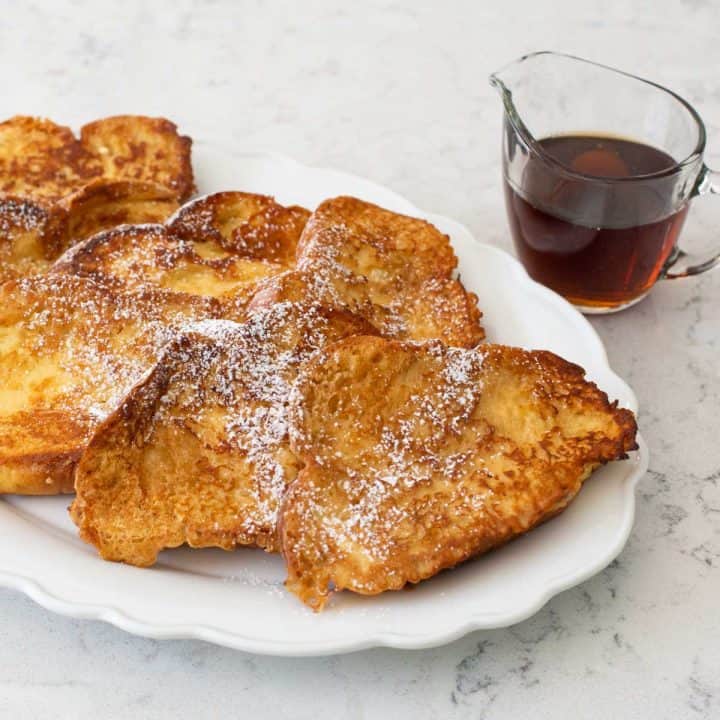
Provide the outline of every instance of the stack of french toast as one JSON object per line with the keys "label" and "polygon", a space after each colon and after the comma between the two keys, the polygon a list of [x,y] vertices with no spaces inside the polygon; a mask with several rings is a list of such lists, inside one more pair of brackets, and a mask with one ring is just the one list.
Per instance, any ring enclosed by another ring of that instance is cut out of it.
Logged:
{"label": "stack of french toast", "polygon": [[252,546],[283,554],[288,588],[316,611],[339,589],[370,595],[415,583],[512,539],[564,510],[593,470],[635,449],[636,419],[585,378],[583,369],[549,353],[485,343],[477,299],[456,277],[457,260],[448,237],[423,220],[402,216],[350,196],[327,199],[316,208],[284,207],[268,197],[233,190],[190,199],[194,192],[190,142],[168,120],[126,115],[90,122],[78,135],[47,120],[17,116],[0,125],[0,492],[34,495],[76,493],[69,511],[82,537],[106,559],[149,567],[163,548]]}

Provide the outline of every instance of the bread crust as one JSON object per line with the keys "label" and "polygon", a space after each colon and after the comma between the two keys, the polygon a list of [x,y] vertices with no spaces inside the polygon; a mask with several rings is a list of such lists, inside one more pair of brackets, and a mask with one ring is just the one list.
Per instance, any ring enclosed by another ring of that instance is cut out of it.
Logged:
{"label": "bread crust", "polygon": [[47,275],[10,281],[0,286],[0,493],[49,494],[73,491],[72,471],[81,453],[100,421],[113,409],[134,383],[151,365],[178,325],[187,321],[220,314],[222,308],[214,301],[144,288],[133,292],[119,293],[85,278]]}
{"label": "bread crust", "polygon": [[[225,317],[240,320],[260,281],[288,271],[287,258],[293,257],[302,228],[300,220],[310,214],[301,208],[284,208],[266,196],[237,192],[223,192],[206,196],[186,204],[163,225],[154,224],[121,226],[93,236],[73,247],[54,263],[52,272],[84,276],[119,289],[148,286],[219,299],[227,302]],[[277,217],[284,217],[286,222],[277,222]]]}
{"label": "bread crust", "polygon": [[178,135],[176,126],[164,119],[139,116],[121,116],[99,120],[84,126],[78,140],[70,129],[41,118],[16,116],[0,124],[0,281],[42,273],[70,245],[95,233],[121,223],[162,221],[177,209],[179,203],[192,193],[193,185],[189,138]]}
{"label": "bread crust", "polygon": [[354,337],[333,344],[307,364],[296,384],[290,415],[291,448],[304,465],[284,497],[279,523],[280,544],[288,567],[287,587],[315,610],[321,609],[333,591],[345,589],[370,595],[418,582],[522,534],[564,509],[596,466],[624,457],[635,447],[636,424],[632,412],[620,408],[584,376],[583,369],[547,352],[533,352],[490,344],[471,350],[447,348],[438,343],[413,344],[368,337]]}
{"label": "bread crust", "polygon": [[313,304],[277,299],[274,303],[251,312],[244,324],[211,321],[198,324],[169,345],[152,372],[130,392],[120,408],[99,428],[83,455],[76,474],[76,499],[70,511],[83,539],[97,547],[103,558],[143,566],[154,564],[158,551],[185,543],[193,547],[218,547],[228,550],[246,544],[277,552],[276,519],[278,506],[286,485],[297,475],[297,462],[290,450],[285,429],[286,406],[291,385],[303,362],[326,343],[352,333],[373,331],[361,318]]}
{"label": "bread crust", "polygon": [[428,222],[396,213],[352,197],[338,197],[321,203],[308,221],[298,245],[297,266],[321,280],[326,295],[334,295],[338,301],[349,303],[353,312],[358,305],[385,337],[414,340],[439,339],[452,346],[473,347],[484,338],[476,296],[468,292],[454,276],[458,261],[447,237]]}

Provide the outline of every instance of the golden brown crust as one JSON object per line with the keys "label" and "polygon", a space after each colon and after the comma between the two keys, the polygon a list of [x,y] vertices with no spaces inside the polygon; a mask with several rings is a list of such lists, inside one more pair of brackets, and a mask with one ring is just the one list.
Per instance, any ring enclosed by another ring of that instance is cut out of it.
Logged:
{"label": "golden brown crust", "polygon": [[133,383],[151,366],[163,346],[174,335],[174,328],[188,320],[217,315],[222,311],[217,302],[145,289],[130,293],[115,293],[111,289],[78,277],[49,275],[10,281],[0,287],[0,493],[51,494],[72,490],[72,470],[82,450],[100,421],[114,408]]}
{"label": "golden brown crust", "polygon": [[[298,256],[309,260],[324,257],[345,263],[358,270],[358,274],[368,276],[379,264],[376,258],[382,258],[385,275],[409,279],[424,280],[430,277],[446,278],[458,265],[448,237],[426,221],[396,213],[350,196],[341,196],[321,202],[311,217],[298,247]],[[338,236],[331,239],[328,235]]]}
{"label": "golden brown crust", "polygon": [[244,257],[260,259],[289,267],[294,265],[297,244],[310,214],[308,210],[298,206],[285,207],[277,203],[272,197],[242,192],[227,191],[204,196],[184,205],[168,223],[171,233],[185,240],[211,242],[227,251]]}
{"label": "golden brown crust", "polygon": [[282,272],[284,267],[266,261],[250,259],[226,253],[219,253],[209,257],[200,256],[194,243],[178,239],[164,225],[147,224],[122,226],[93,236],[73,247],[57,260],[49,271],[54,274],[74,274],[114,288],[119,291],[136,288],[153,287],[180,293],[227,300],[228,313],[225,317],[240,318],[259,281]]}
{"label": "golden brown crust", "polygon": [[174,125],[163,119],[127,116],[106,119],[84,126],[80,140],[68,129],[45,119],[17,116],[0,124],[0,280],[39,274],[71,244],[102,230],[122,223],[163,221],[193,189],[189,139],[178,136]]}
{"label": "golden brown crust", "polygon": [[297,257],[298,268],[322,278],[327,290],[351,305],[364,305],[372,316],[373,323],[385,337],[416,340],[439,338],[454,346],[473,347],[484,338],[476,296],[466,291],[458,280],[452,277],[458,263],[448,238],[427,222],[395,213],[351,197],[339,197],[322,203],[310,218],[300,240]]}
{"label": "golden brown crust", "polygon": [[161,549],[186,543],[194,547],[212,546],[231,549],[239,545],[254,545],[276,552],[276,513],[285,486],[297,474],[297,462],[289,449],[285,428],[285,408],[293,379],[304,360],[327,342],[372,329],[361,319],[309,303],[285,301],[251,312],[245,324],[209,322],[199,323],[168,347],[150,375],[131,391],[120,409],[98,430],[82,458],[76,474],[77,497],[71,512],[83,538],[96,546],[104,558],[144,566],[152,564]]}
{"label": "golden brown crust", "polygon": [[125,224],[154,223],[162,222],[178,209],[177,197],[173,191],[163,186],[147,182],[120,180],[109,180],[102,178],[90,182],[78,191],[62,199],[60,206],[67,214],[67,226],[63,249],[96,233]]}
{"label": "golden brown crust", "polygon": [[29,201],[21,197],[6,196],[0,199],[0,283],[13,279],[37,274],[45,271],[54,259],[61,253],[66,241],[67,233],[67,215],[57,204],[43,200]]}
{"label": "golden brown crust", "polygon": [[85,150],[99,161],[102,168],[102,175],[108,179],[147,182],[171,189],[179,200],[183,201],[190,197],[195,189],[191,161],[192,140],[186,136],[179,135],[176,125],[167,119],[142,116],[121,115],[97,120],[82,126],[80,136],[80,143]]}
{"label": "golden brown crust", "polygon": [[[220,299],[228,302],[226,317],[240,318],[259,281],[272,277],[288,269],[281,259],[293,256],[302,227],[295,224],[273,225],[275,217],[289,214],[294,218],[301,208],[284,208],[265,196],[243,193],[223,192],[188,203],[163,225],[151,224],[118,227],[91,237],[73,247],[54,264],[52,272],[85,276],[118,289],[149,286]],[[252,224],[252,234],[245,233],[243,229]],[[266,233],[262,232],[262,222],[267,222]],[[250,244],[251,235],[257,244]],[[243,242],[236,241],[242,235]]]}
{"label": "golden brown crust", "polygon": [[30,200],[57,200],[83,187],[86,183],[102,174],[102,169],[97,157],[88,151],[77,139],[69,128],[58,125],[47,119],[23,116],[16,116],[0,123],[0,194],[21,197]]}
{"label": "golden brown crust", "polygon": [[439,343],[409,344],[357,336],[332,345],[307,364],[296,385],[290,423],[291,447],[305,465],[285,495],[280,516],[279,539],[288,567],[287,587],[315,609],[321,609],[332,590],[349,589],[362,594],[374,594],[417,582],[511,539],[561,511],[571,501],[590,472],[599,465],[622,457],[635,447],[636,424],[632,413],[608,402],[607,396],[585,379],[583,370],[550,353],[488,345],[472,350],[446,348]]}

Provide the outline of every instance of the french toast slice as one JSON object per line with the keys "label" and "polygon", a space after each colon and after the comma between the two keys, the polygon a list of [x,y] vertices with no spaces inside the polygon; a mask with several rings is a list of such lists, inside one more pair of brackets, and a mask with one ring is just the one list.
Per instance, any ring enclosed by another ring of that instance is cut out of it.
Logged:
{"label": "french toast slice", "polygon": [[[302,230],[304,219],[309,213],[301,208],[284,208],[265,196],[236,192],[223,192],[204,197],[185,205],[163,225],[153,224],[119,227],[89,238],[71,248],[53,265],[52,272],[85,276],[116,288],[151,286],[227,300],[232,306],[235,320],[255,291],[257,283],[287,270]],[[287,222],[277,223],[276,217],[284,217]],[[245,227],[251,227],[251,232],[245,233]]]}
{"label": "french toast slice", "polygon": [[245,257],[258,259],[288,266],[294,266],[297,244],[311,212],[299,206],[282,206],[269,196],[233,191],[210,194],[187,203],[167,222],[172,235],[197,244],[208,243],[207,248],[197,247],[200,254],[204,250],[212,257],[220,250]]}
{"label": "french toast slice", "polygon": [[43,201],[28,202],[24,197],[0,197],[0,284],[8,280],[43,273],[66,246],[67,213],[55,203]]}
{"label": "french toast slice", "polygon": [[67,247],[103,230],[127,223],[161,222],[178,208],[178,204],[172,192],[166,188],[145,183],[96,179],[56,203],[51,203],[6,197],[0,200],[0,281],[43,273]]}
{"label": "french toast slice", "polygon": [[167,119],[132,115],[121,115],[99,119],[85,125],[80,130],[80,143],[83,149],[97,160],[101,168],[101,175],[107,179],[146,182],[162,186],[172,190],[178,200],[182,202],[190,197],[195,189],[191,160],[191,139],[178,133],[176,125]]}
{"label": "french toast slice", "polygon": [[360,594],[375,594],[420,581],[522,534],[566,508],[592,470],[635,449],[636,422],[632,413],[609,402],[607,396],[584,378],[584,370],[548,352],[533,352],[490,344],[472,350],[449,348],[437,342],[419,344],[356,336],[331,345],[306,364],[295,385],[289,419],[291,447],[304,466],[285,494],[279,518],[280,545],[288,566],[287,587],[315,610],[320,610],[334,590],[348,589]]}
{"label": "french toast slice", "polygon": [[70,129],[44,119],[17,116],[0,124],[0,281],[42,273],[70,244],[120,223],[164,221],[193,189],[189,138],[179,136],[174,125],[163,119],[128,116],[100,120],[85,126],[78,140]]}
{"label": "french toast slice", "polygon": [[199,254],[195,243],[176,238],[165,225],[157,224],[121,226],[93,236],[71,248],[55,262],[50,271],[53,274],[71,274],[92,279],[120,291],[131,288],[152,287],[231,301],[238,314],[252,296],[259,281],[284,271],[286,267],[265,261],[237,256],[221,250],[212,254],[207,252],[208,242],[202,243],[204,255]]}
{"label": "french toast slice", "polygon": [[457,264],[449,239],[428,222],[389,211],[352,197],[339,197],[322,202],[306,223],[297,251],[297,267],[316,276],[337,299],[370,308],[374,323],[383,336],[411,340],[440,339],[452,346],[473,347],[484,338],[476,296],[467,292],[459,281],[453,277]]}
{"label": "french toast slice", "polygon": [[70,129],[43,118],[16,116],[0,123],[0,194],[35,200],[57,201],[80,189],[93,179],[136,181],[159,185],[172,191],[177,200],[183,201],[191,195],[194,188],[191,161],[191,139],[178,134],[176,125],[166,119],[141,116],[120,116],[104,118],[82,126],[79,140]]}
{"label": "french toast slice", "polygon": [[131,293],[116,293],[91,281],[79,277],[44,275],[5,282],[0,288],[0,493],[53,494],[73,491],[72,473],[74,466],[96,427],[157,358],[161,349],[174,335],[176,327],[186,321],[216,316],[221,310],[216,302],[190,296],[145,289]]}
{"label": "french toast slice", "polygon": [[24,116],[16,116],[0,123],[0,195],[26,199],[51,201],[58,200],[79,189],[93,179],[102,176],[102,169],[98,158],[83,145],[69,128],[58,125],[47,119]]}
{"label": "french toast slice", "polygon": [[67,220],[63,250],[73,244],[90,237],[102,231],[126,224],[161,223],[178,209],[179,205],[177,197],[174,191],[164,186],[149,182],[120,180],[107,180],[103,178],[90,182],[78,191],[64,198],[59,204],[66,214]]}
{"label": "french toast slice", "polygon": [[341,311],[328,310],[314,303],[277,302],[249,313],[245,324],[211,320],[191,326],[169,346],[151,373],[134,387],[117,411],[100,427],[79,462],[75,482],[77,496],[70,511],[83,539],[97,547],[103,558],[143,566],[153,565],[160,550],[186,543],[194,547],[218,547],[230,550],[239,545],[252,545],[276,552],[276,515],[282,492],[297,473],[297,461],[289,449],[286,431],[286,407],[291,385],[303,361],[324,344],[355,333],[373,331],[363,320]]}

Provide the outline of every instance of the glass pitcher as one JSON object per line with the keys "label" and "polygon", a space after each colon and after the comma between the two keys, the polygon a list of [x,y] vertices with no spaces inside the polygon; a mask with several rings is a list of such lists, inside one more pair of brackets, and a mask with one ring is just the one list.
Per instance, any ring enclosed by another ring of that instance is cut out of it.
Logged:
{"label": "glass pitcher", "polygon": [[706,257],[694,257],[678,247],[678,238],[692,198],[699,194],[720,192],[718,177],[703,163],[706,135],[703,122],[692,106],[672,91],[654,83],[590,61],[554,52],[540,52],[525,56],[492,75],[489,81],[500,93],[504,104],[503,167],[506,201],[516,252],[532,277],[563,295],[585,313],[606,313],[626,308],[643,298],[658,279],[683,277],[703,272],[720,263],[720,250]]}

